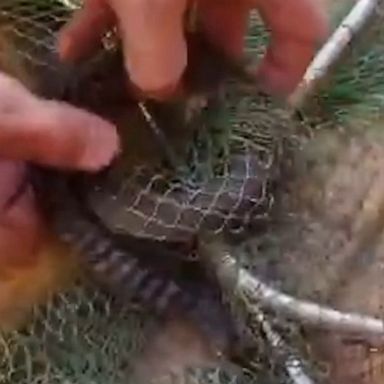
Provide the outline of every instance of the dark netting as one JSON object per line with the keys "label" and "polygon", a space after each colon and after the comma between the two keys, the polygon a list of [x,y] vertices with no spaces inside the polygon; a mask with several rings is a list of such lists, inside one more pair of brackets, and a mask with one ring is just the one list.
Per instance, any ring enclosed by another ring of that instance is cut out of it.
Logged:
{"label": "dark netting", "polygon": [[[94,222],[78,219],[76,205],[71,205],[65,188],[56,190],[59,209],[63,211],[56,224],[57,232],[88,257],[95,271],[101,274],[110,286],[120,282],[120,291],[134,291],[136,298],[151,302],[160,311],[177,300],[182,303],[182,308],[189,308],[198,294],[196,289],[203,290],[192,316],[213,337],[222,338],[222,324],[215,329],[215,320],[223,321],[227,315],[203,288],[204,284],[185,285],[183,280],[153,272],[150,266],[137,264],[135,257],[140,250],[132,248],[132,243],[114,242],[114,238],[153,239],[159,247],[150,249],[152,253],[164,251],[169,256],[168,244],[182,244],[182,254],[187,255],[194,250],[188,246],[199,233],[227,234],[232,237],[242,235],[267,219],[273,203],[273,187],[279,175],[278,163],[283,149],[284,137],[291,131],[292,123],[288,113],[272,106],[263,97],[257,98],[235,87],[230,92],[224,89],[219,98],[202,97],[199,93],[173,114],[178,120],[159,114],[150,104],[149,109],[161,127],[182,124],[186,129],[185,137],[174,139],[170,131],[167,138],[177,153],[178,162],[170,164],[151,133],[143,139],[152,146],[128,158],[119,159],[113,168],[94,178],[82,178],[78,184],[87,208],[105,226],[103,231]],[[110,310],[110,296],[95,297],[80,288],[71,293],[61,295],[35,316],[35,321],[22,333],[5,334],[1,345],[3,383],[84,382],[124,382],[131,354],[138,351],[144,331],[141,322],[143,316],[125,312],[115,318],[116,309]],[[113,87],[106,96],[98,85],[103,79],[103,65],[110,65],[108,54],[115,48],[106,35],[104,51],[98,54],[88,67],[62,67],[55,58],[55,34],[71,14],[75,4],[53,0],[9,0],[0,3],[1,51],[2,68],[22,80],[31,90],[48,97],[62,98],[69,86],[74,104],[90,108],[115,119],[115,115],[100,109],[100,98],[113,106],[121,102]],[[223,371],[216,367],[203,382],[241,382],[234,376],[225,378]],[[148,124],[144,111],[134,105],[132,114],[140,124]],[[141,147],[127,139],[127,152],[132,147]],[[92,351],[97,348],[101,353],[94,357]],[[116,79],[112,75],[111,85],[116,85]],[[117,84],[121,85],[121,77],[117,77]],[[49,185],[55,186],[54,177]]]}
{"label": "dark netting", "polygon": [[[135,134],[128,134],[126,148],[135,147],[128,159],[119,159],[113,168],[93,178],[77,179],[77,189],[86,203],[80,207],[67,201],[62,203],[60,219],[56,227],[59,233],[82,253],[87,253],[94,272],[100,272],[110,284],[121,283],[124,291],[135,290],[139,298],[151,301],[157,308],[167,306],[173,298],[190,303],[191,286],[169,275],[154,274],[150,265],[137,263],[136,253],[153,254],[168,256],[193,255],[193,241],[200,235],[212,234],[225,236],[227,240],[241,239],[264,227],[274,203],[275,187],[281,176],[281,159],[286,150],[286,137],[291,145],[297,128],[288,112],[273,105],[260,96],[251,95],[230,83],[216,98],[204,98],[199,94],[171,115],[162,116],[152,105],[147,106],[152,115],[165,131],[166,137],[176,154],[176,160],[165,151],[161,151],[152,133],[144,126],[144,137],[136,139]],[[121,304],[94,287],[80,287],[57,296],[45,306],[36,310],[33,322],[23,331],[4,334],[0,344],[0,383],[10,384],[27,383],[127,383],[132,363],[151,333],[152,317],[131,308],[121,309]],[[75,103],[100,110],[100,97],[113,103],[121,102],[113,87],[120,83],[121,77],[110,76],[111,91],[106,95],[96,86],[103,77],[103,53],[114,50],[108,35],[105,41],[105,51],[94,59],[91,70],[84,67],[74,76],[73,68],[60,66],[55,59],[55,31],[68,19],[75,2],[70,0],[2,0],[0,5],[1,49],[1,63],[5,70],[21,79],[33,90],[39,92],[43,83],[46,95],[66,90],[69,84],[79,91]],[[295,325],[276,317],[265,319],[260,312],[246,318],[253,346],[243,364],[242,376],[230,369],[214,368],[210,371],[187,373],[181,382],[227,383],[258,382],[288,383],[293,381],[287,376],[287,361],[293,360],[291,369],[306,356],[311,364],[303,368],[320,383],[327,373],[309,348],[307,336]],[[336,230],[325,220],[323,237],[315,255],[311,234],[317,230],[321,224],[310,222],[305,231],[288,221],[285,237],[277,231],[252,239],[245,244],[247,257],[240,262],[253,267],[257,273],[282,284],[286,288],[301,296],[316,290],[321,282],[317,261],[323,256]],[[135,124],[148,125],[145,113],[134,104],[127,124],[125,115],[113,117],[122,126]],[[221,337],[220,323],[216,333],[211,330],[221,312],[214,308],[207,328],[211,335]],[[265,34],[258,23],[251,27],[262,35],[253,48],[263,47]],[[208,319],[194,311],[194,319],[205,326]],[[270,324],[282,334],[288,345],[268,329]],[[303,258],[295,257],[295,247],[302,247]],[[180,125],[186,128],[182,137],[174,134]],[[92,212],[93,222],[87,215],[78,217],[80,211]],[[295,289],[300,277],[304,282],[304,289]],[[323,261],[332,275],[333,264]],[[113,114],[101,109],[100,113],[111,118]],[[212,302],[202,300],[199,304],[208,306]],[[284,263],[275,261],[284,254]],[[289,165],[290,157],[284,157],[285,165]],[[173,377],[162,382],[177,382]],[[335,179],[343,181],[336,171]],[[309,276],[310,268],[318,270]],[[347,179],[345,190],[351,186]]]}
{"label": "dark netting", "polygon": [[[129,364],[135,356],[143,347],[150,323],[143,315],[130,309],[123,309],[101,293],[93,289],[81,287],[64,295],[58,295],[42,308],[37,308],[34,314],[34,320],[21,332],[3,333],[0,338],[0,382],[5,384],[18,383],[64,383],[68,382],[77,383],[121,383],[125,380],[132,368]],[[100,352],[95,356],[95,348]]]}

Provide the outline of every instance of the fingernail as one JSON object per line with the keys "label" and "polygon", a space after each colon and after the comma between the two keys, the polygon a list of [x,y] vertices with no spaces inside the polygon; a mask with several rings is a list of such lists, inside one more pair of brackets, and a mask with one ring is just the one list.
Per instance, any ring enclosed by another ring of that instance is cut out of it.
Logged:
{"label": "fingernail", "polygon": [[137,94],[143,97],[150,98],[159,101],[165,101],[170,99],[174,97],[178,93],[180,86],[180,82],[170,83],[162,86],[156,87],[143,87],[142,84],[136,84],[135,87]]}
{"label": "fingernail", "polygon": [[146,92],[146,96],[155,100],[160,101],[165,101],[169,100],[173,98],[177,95],[179,88],[178,84],[174,84],[162,88],[160,89],[149,91]]}
{"label": "fingernail", "polygon": [[162,88],[154,90],[145,90],[141,88],[135,84],[129,81],[127,86],[130,90],[133,95],[138,99],[151,99],[155,100],[159,102],[164,102],[173,100],[179,98],[183,93],[183,88],[181,82],[166,86]]}
{"label": "fingernail", "polygon": [[128,59],[126,59],[126,63],[127,73],[129,74],[130,82],[133,83],[136,88],[140,90],[140,93],[146,96],[160,101],[171,98],[178,89],[186,67],[186,58],[178,61],[181,63],[167,65],[161,62],[153,71],[153,67],[149,67],[148,63],[139,58],[133,63]]}

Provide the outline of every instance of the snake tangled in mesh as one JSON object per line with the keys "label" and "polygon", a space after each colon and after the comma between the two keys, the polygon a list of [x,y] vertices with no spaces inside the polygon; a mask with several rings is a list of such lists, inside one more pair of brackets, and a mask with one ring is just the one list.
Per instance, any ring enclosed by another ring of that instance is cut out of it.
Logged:
{"label": "snake tangled in mesh", "polygon": [[[203,121],[210,108],[199,108],[200,112],[187,117],[192,105],[202,94],[209,104],[219,94],[224,95],[224,84],[228,77],[246,78],[245,73],[209,44],[201,33],[189,33],[188,40],[190,61],[184,77],[190,97],[181,103],[169,105],[146,102],[146,111],[152,113],[148,122],[165,129],[171,125],[188,133],[190,140],[182,152],[183,161],[172,168],[167,164],[128,164],[125,156],[129,148],[105,170],[95,175],[61,172],[34,165],[30,166],[30,179],[36,191],[38,202],[55,232],[79,251],[94,276],[118,294],[141,301],[160,314],[179,312],[192,317],[210,337],[225,345],[231,340],[234,328],[229,311],[222,301],[220,291],[213,278],[207,275],[201,262],[195,257],[197,239],[201,233],[225,234],[230,237],[241,234],[258,221],[269,209],[271,204],[273,179],[277,168],[273,141],[255,121],[248,138],[245,132],[247,127],[237,124],[237,139],[219,140],[226,133],[214,134]],[[65,101],[92,111],[113,120],[117,110],[125,110],[129,104],[138,111],[137,103],[123,85],[125,75],[121,53],[115,46],[102,49],[94,58],[73,67],[60,63],[55,56],[55,34],[71,14],[70,9],[56,0],[2,0],[0,7],[0,24],[3,28],[3,33],[15,48],[14,52],[33,81],[32,90],[40,96]],[[161,150],[169,150],[160,131],[160,146]]]}

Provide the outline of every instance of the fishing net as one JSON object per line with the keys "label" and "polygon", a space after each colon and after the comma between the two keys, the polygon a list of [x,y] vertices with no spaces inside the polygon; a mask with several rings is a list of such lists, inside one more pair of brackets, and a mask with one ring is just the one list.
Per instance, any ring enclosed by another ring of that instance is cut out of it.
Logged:
{"label": "fishing net", "polygon": [[[248,235],[268,221],[275,197],[274,182],[280,178],[280,162],[285,141],[289,135],[289,143],[303,144],[296,136],[298,127],[287,112],[264,100],[236,89],[222,95],[219,104],[207,109],[192,123],[199,126],[198,133],[189,136],[182,156],[184,161],[174,169],[160,168],[158,155],[143,167],[143,161],[159,151],[153,145],[128,160],[131,169],[122,163],[116,174],[103,176],[103,185],[109,185],[108,194],[96,186],[100,180],[92,181],[88,202],[112,232],[163,241],[188,243],[192,235],[201,232],[226,233],[233,237]],[[131,364],[153,333],[153,318],[140,310],[123,307],[93,285],[82,284],[68,293],[56,296],[50,303],[36,310],[33,322],[23,331],[4,334],[0,345],[1,367],[0,382],[6,383],[126,383],[132,369]],[[337,254],[338,248],[328,248],[329,239],[334,239],[334,246],[340,244],[333,226],[312,218],[304,223],[292,222],[290,215],[281,227],[273,227],[267,234],[245,242],[244,262],[257,273],[276,282],[301,297],[309,297],[315,300],[325,300],[328,283],[316,272],[331,268],[326,252]],[[1,52],[3,64],[9,72],[20,78],[33,89],[42,72],[51,81],[50,86],[60,89],[69,79],[47,60],[46,52],[54,52],[55,31],[67,20],[75,3],[49,0],[8,0],[0,4],[0,24],[6,38]],[[253,382],[291,382],[282,373],[277,358],[271,358],[270,348],[259,335],[260,322],[249,325],[256,333],[256,348],[250,351],[242,373],[250,371],[249,375],[226,375],[222,368],[182,377],[183,382],[226,383],[239,383],[249,379]],[[309,348],[308,339],[297,326],[280,320],[274,324],[281,332],[289,347],[277,342],[283,356],[297,354],[309,358],[308,372],[320,382],[327,373]],[[263,27],[257,22],[252,25],[248,45],[253,54],[262,53],[267,38]],[[350,93],[338,91],[323,95],[325,101],[333,99],[332,106],[337,106],[337,100]],[[350,71],[360,79],[371,59],[359,59],[358,70]],[[313,126],[319,126],[319,121],[306,120],[300,126],[305,133],[313,134]],[[310,153],[308,162],[315,158],[323,159],[328,155],[315,150],[305,141]],[[351,182],[338,176],[344,172],[342,167],[332,180],[345,180],[343,191],[351,189]],[[331,205],[326,211],[334,210],[334,217],[339,217],[338,204]],[[355,377],[370,376],[364,366]],[[153,141],[153,136],[144,136],[140,143]],[[285,152],[285,166],[292,160]],[[303,246],[296,254],[293,244]],[[300,196],[308,190],[299,186]],[[285,207],[285,212],[292,213],[292,206]],[[144,119],[140,114],[135,123]],[[351,201],[347,195],[340,198]],[[347,146],[346,153],[354,149]],[[304,260],[307,254],[314,256]],[[319,298],[319,290],[325,295]],[[317,259],[325,261],[322,266]]]}
{"label": "fishing net", "polygon": [[1,336],[1,383],[63,383],[67,382],[78,383],[99,383],[108,382],[115,383],[124,382],[129,373],[129,363],[134,355],[139,352],[144,342],[143,336],[149,323],[147,318],[131,310],[123,310],[100,292],[82,287],[65,295],[59,295],[42,308],[37,308],[34,314],[34,319],[23,332],[8,333]]}
{"label": "fishing net", "polygon": [[[335,72],[329,75],[327,86],[312,101],[312,120],[315,109],[318,113],[314,125],[313,138],[306,142],[301,153],[297,153],[296,173],[300,176],[293,181],[290,202],[281,209],[287,213],[266,237],[253,238],[248,250],[253,256],[253,267],[256,274],[269,276],[277,281],[280,287],[298,297],[329,304],[348,311],[356,311],[371,314],[382,320],[383,293],[382,278],[382,231],[380,210],[382,194],[381,178],[383,105],[382,100],[382,27],[383,7],[379,1],[374,17],[362,36],[358,36],[348,48]],[[375,344],[364,340],[345,337],[337,332],[320,332],[312,345],[321,344],[328,363],[330,381],[341,383],[379,383],[383,381],[383,352],[381,343]]]}
{"label": "fishing net", "polygon": [[[111,232],[168,243],[186,243],[199,232],[226,233],[237,236],[266,220],[273,202],[273,183],[279,173],[276,163],[281,154],[283,141],[292,124],[287,112],[278,108],[272,109],[270,102],[250,96],[239,98],[245,92],[233,93],[223,93],[219,103],[211,105],[185,123],[185,111],[181,110],[183,126],[198,125],[199,129],[183,140],[185,150],[182,154],[183,160],[171,169],[164,166],[160,155],[153,159],[149,155],[157,152],[158,147],[145,147],[144,143],[153,142],[153,137],[145,137],[140,144],[130,142],[131,148],[144,148],[143,152],[124,159],[108,173],[86,185],[88,204]],[[61,295],[35,316],[35,320],[25,332],[3,336],[2,367],[4,382],[104,382],[107,376],[109,382],[124,382],[127,373],[130,354],[140,346],[140,335],[145,333],[139,325],[143,315],[137,316],[129,311],[115,317],[116,309],[112,308],[108,296],[87,295],[81,287],[68,295]],[[99,96],[111,104],[117,104],[113,94],[102,95],[97,86],[102,69],[97,68],[99,56],[84,75],[81,69],[67,73],[55,60],[55,33],[70,16],[75,4],[56,1],[12,1],[2,2],[0,9],[0,22],[2,33],[2,65],[6,71],[22,80],[31,90],[39,92],[42,84],[47,93],[60,91],[72,86],[76,89],[77,104],[100,106]],[[114,265],[114,274],[132,272],[129,255],[124,254],[125,259]],[[68,239],[68,231],[82,227],[70,217],[67,222],[60,219],[63,239]],[[89,227],[85,227],[85,232],[75,233],[75,243],[81,251],[87,251],[84,239],[89,239]],[[117,254],[114,250],[109,256],[96,264],[97,268],[105,270],[115,263]],[[153,287],[160,281],[153,278],[140,287],[142,295],[154,296]],[[135,278],[127,281],[140,285],[142,277],[147,278],[147,269],[133,269]],[[163,303],[170,300],[168,287],[175,288],[167,284],[162,293],[156,292],[156,303]],[[94,250],[105,249],[105,242],[97,236]],[[115,337],[123,331],[132,341],[126,341],[122,334],[117,344]],[[213,376],[219,383],[221,373],[217,368]],[[95,359],[91,350],[104,351]],[[108,51],[108,35],[101,56]],[[127,345],[120,355],[120,342]],[[165,123],[172,125],[168,115]],[[136,115],[135,132],[139,120]],[[99,290],[92,286],[91,292]]]}

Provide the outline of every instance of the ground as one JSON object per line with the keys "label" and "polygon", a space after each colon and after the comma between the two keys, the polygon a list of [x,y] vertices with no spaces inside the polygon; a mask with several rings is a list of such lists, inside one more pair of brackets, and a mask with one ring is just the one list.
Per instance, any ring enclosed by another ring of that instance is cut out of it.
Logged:
{"label": "ground", "polygon": [[[368,37],[362,42],[366,46],[364,55],[359,51],[360,59],[355,61],[353,66],[339,72],[340,78],[345,77],[332,85],[338,94],[334,100],[331,90],[321,102],[331,106],[322,123],[312,132],[312,136],[295,156],[294,177],[283,196],[277,221],[266,237],[252,240],[251,249],[255,256],[255,273],[266,275],[288,292],[342,309],[380,316],[384,302],[382,281],[383,263],[384,155],[382,123],[383,119],[381,99],[382,91],[374,85],[379,83],[378,79],[373,80],[374,72],[367,62],[380,62]],[[320,334],[310,337],[313,348],[329,363],[331,381],[340,384],[376,384],[384,382],[384,355],[380,348],[366,344],[342,341],[338,335]]]}
{"label": "ground", "polygon": [[[339,71],[331,87],[315,103],[315,107],[306,114],[310,135],[304,139],[302,150],[295,153],[292,171],[279,200],[279,211],[266,235],[249,240],[254,272],[277,284],[284,290],[297,296],[332,305],[345,310],[354,310],[370,314],[380,315],[382,300],[381,276],[384,263],[383,211],[384,207],[384,134],[381,129],[384,120],[382,94],[380,72],[383,52],[379,43],[368,39],[362,44],[368,47],[362,54],[359,50],[356,56],[344,71]],[[150,340],[150,346],[138,361],[137,372],[145,383],[160,377],[171,368],[177,370],[190,364],[215,362],[216,358],[194,326],[179,320],[168,324]],[[318,360],[327,362],[330,370],[329,381],[338,384],[378,384],[384,382],[384,358],[378,349],[362,344],[344,344],[337,335],[310,333],[306,342],[311,345]],[[341,17],[355,0],[318,0],[323,2],[333,20]],[[0,314],[8,313],[14,293],[8,290],[2,290]],[[15,291],[28,290],[33,295],[27,275],[22,286],[14,286]],[[50,258],[45,258],[49,269],[52,262]]]}
{"label": "ground", "polygon": [[[281,286],[285,291],[342,309],[380,316],[383,302],[381,277],[384,264],[383,210],[384,206],[384,134],[381,129],[384,118],[379,100],[382,94],[372,78],[372,68],[361,58],[346,69],[346,80],[338,80],[334,82],[332,91],[321,99],[318,111],[310,110],[311,117],[319,112],[321,123],[316,123],[309,139],[304,142],[303,149],[295,154],[293,176],[281,198],[277,218],[266,236],[256,238],[250,241],[250,250],[253,255],[254,271]],[[342,341],[338,335],[312,333],[308,339],[317,358],[327,364],[330,374],[329,381],[339,384],[378,384],[384,382],[384,356],[378,348],[367,345]],[[335,21],[355,2],[349,0],[341,1],[326,0],[325,5]],[[370,55],[369,40],[362,44],[368,47],[364,54],[367,63],[371,60],[377,63],[380,56]],[[189,358],[180,344],[183,354],[178,354],[178,365]],[[170,343],[161,335],[164,346]],[[157,364],[167,364],[166,358]],[[338,76],[343,79],[342,73]]]}

